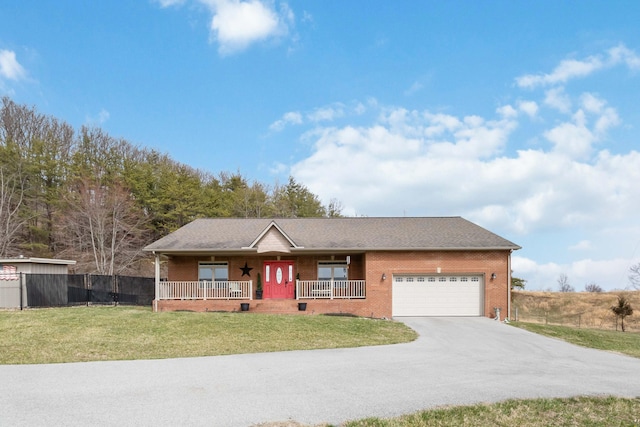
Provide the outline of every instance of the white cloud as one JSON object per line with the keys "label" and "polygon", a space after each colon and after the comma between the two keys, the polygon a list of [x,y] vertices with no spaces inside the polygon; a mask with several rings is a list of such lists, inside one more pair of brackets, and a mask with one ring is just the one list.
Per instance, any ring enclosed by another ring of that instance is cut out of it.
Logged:
{"label": "white cloud", "polygon": [[575,59],[567,59],[560,62],[553,71],[549,73],[533,74],[527,74],[516,78],[516,85],[522,88],[533,88],[541,86],[560,85],[566,83],[572,79],[589,76],[595,72],[600,70],[618,65],[623,64],[632,69],[640,69],[640,56],[622,44],[606,51],[604,55],[593,55],[581,60]]}
{"label": "white cloud", "polygon": [[606,101],[602,100],[598,98],[594,95],[589,93],[585,93],[581,96],[583,108],[586,110],[593,113],[600,113],[605,105],[606,105]]}
{"label": "white cloud", "polygon": [[354,108],[354,112],[356,115],[360,115],[364,114],[367,110],[367,107],[362,103],[358,102],[355,106]]}
{"label": "white cloud", "polygon": [[409,89],[408,89],[403,93],[407,96],[413,95],[414,94],[418,92],[424,88],[423,84],[419,82],[414,82]]}
{"label": "white cloud", "polygon": [[178,6],[184,4],[186,0],[156,0],[156,1],[161,7],[165,8],[173,6]]}
{"label": "white cloud", "polygon": [[597,260],[589,259],[582,259],[562,264],[556,263],[540,263],[525,257],[518,256],[516,252],[512,257],[513,276],[527,279],[526,289],[533,290],[545,290],[558,291],[558,279],[561,273],[566,275],[570,285],[574,287],[576,291],[583,291],[585,286],[590,283],[596,283],[606,291],[629,289],[628,272],[629,267],[634,264],[634,259],[618,258]]}
{"label": "white cloud", "polygon": [[313,122],[333,121],[338,118],[343,117],[345,113],[344,108],[341,104],[337,104],[333,106],[319,108],[315,110],[307,115],[307,119]]}
{"label": "white cloud", "polygon": [[610,49],[608,53],[612,64],[624,63],[626,65],[630,68],[635,70],[640,69],[640,56],[622,44]]}
{"label": "white cloud", "polygon": [[591,241],[587,240],[582,240],[577,243],[569,247],[569,250],[573,250],[582,251],[592,249],[592,245]]}
{"label": "white cloud", "polygon": [[595,131],[599,134],[604,134],[609,128],[617,126],[622,122],[614,108],[607,108],[601,115],[597,120],[595,127]]}
{"label": "white cloud", "polygon": [[333,122],[339,119],[357,116],[361,116],[371,108],[376,109],[376,105],[375,100],[369,100],[366,105],[361,102],[355,102],[351,105],[347,105],[340,103],[335,103],[325,106],[316,108],[308,112],[302,112],[294,111],[285,113],[281,118],[272,123],[269,127],[270,131],[278,132],[290,125],[315,124],[319,124],[325,122]]}
{"label": "white cloud", "polygon": [[554,84],[565,83],[571,79],[578,77],[584,77],[604,67],[605,65],[600,58],[592,56],[582,60],[577,60],[571,59],[561,61],[559,65],[550,73],[533,75],[534,74],[525,75],[517,78],[516,82],[519,87],[526,88],[533,88],[537,86],[546,86]]}
{"label": "white cloud", "polygon": [[570,112],[572,105],[570,98],[565,92],[563,88],[554,88],[546,91],[545,95],[544,103],[549,106],[563,113],[567,113]]}
{"label": "white cloud", "polygon": [[22,65],[17,61],[15,52],[8,50],[0,49],[0,78],[16,81],[26,78],[26,72]]}
{"label": "white cloud", "polygon": [[275,175],[285,174],[288,173],[289,167],[286,165],[282,163],[278,162],[278,163],[273,164],[270,170],[271,173]]}
{"label": "white cloud", "polygon": [[270,125],[269,129],[272,131],[279,131],[283,130],[286,126],[291,124],[294,125],[298,125],[303,123],[302,116],[301,112],[288,112],[283,115],[283,117]]}
{"label": "white cloud", "polygon": [[542,133],[554,144],[551,150],[522,150],[509,157],[503,155],[504,146],[518,123],[513,119],[488,120],[477,116],[459,117],[444,114],[392,108],[382,112],[376,121],[367,126],[319,127],[305,134],[305,140],[312,143],[312,154],[292,166],[291,173],[325,201],[336,198],[343,202],[346,214],[400,215],[406,212],[412,215],[462,215],[491,228],[524,235],[540,230],[550,230],[576,226],[595,227],[604,217],[611,221],[630,221],[640,209],[640,187],[631,184],[640,181],[640,153],[612,154],[605,150],[593,153],[593,144],[599,137],[589,127],[585,113],[577,112],[570,122],[560,124]]}
{"label": "white cloud", "polygon": [[590,155],[592,146],[596,139],[592,132],[587,128],[582,120],[580,120],[581,114],[576,114],[574,123],[568,122],[563,123],[544,133],[545,138],[554,144],[554,151],[572,158],[584,159]]}
{"label": "white cloud", "polygon": [[107,121],[108,121],[110,117],[110,113],[106,110],[105,109],[101,109],[99,113],[95,116],[87,116],[86,119],[87,124],[92,125],[99,125],[103,124]]}
{"label": "white cloud", "polygon": [[99,112],[98,118],[101,124],[107,121],[110,117],[110,113],[107,111],[103,109]]}
{"label": "white cloud", "polygon": [[514,118],[518,116],[518,112],[515,108],[510,105],[507,105],[500,107],[496,110],[498,114],[500,114],[503,118],[507,119]]}
{"label": "white cloud", "polygon": [[210,8],[213,14],[210,27],[213,38],[219,43],[219,52],[224,55],[235,53],[243,50],[253,43],[273,38],[277,38],[287,34],[290,25],[292,25],[295,18],[293,12],[286,4],[282,4],[280,11],[276,11],[270,2],[255,0],[244,1],[236,0],[199,0]]}
{"label": "white cloud", "polygon": [[[573,158],[584,158],[589,156],[592,152],[593,145],[604,137],[609,129],[619,125],[621,121],[615,109],[607,106],[607,102],[589,93],[584,93],[581,97],[581,108],[574,113],[569,122],[562,122],[543,134],[546,139],[553,143],[555,151]],[[570,100],[566,96],[566,103],[570,106]]]}
{"label": "white cloud", "polygon": [[583,107],[587,112],[598,115],[594,129],[597,134],[603,134],[610,128],[619,125],[621,121],[615,109],[607,106],[607,102],[605,100],[601,99],[590,93],[584,93],[581,98]]}
{"label": "white cloud", "polygon": [[529,117],[533,118],[537,115],[538,111],[538,104],[534,101],[519,101],[517,105],[518,106],[518,110],[523,112],[529,116]]}
{"label": "white cloud", "polygon": [[[244,50],[253,44],[270,40],[277,40],[289,34],[291,29],[295,26],[295,14],[286,2],[281,2],[277,10],[272,0],[194,0],[205,6],[212,15],[210,26],[211,40],[218,44],[218,50],[221,55],[230,55]],[[154,0],[163,8],[184,5],[189,0]],[[297,35],[293,34],[292,40],[297,41]],[[310,14],[305,14],[305,19],[311,18]]]}
{"label": "white cloud", "polygon": [[305,23],[309,23],[313,24],[314,21],[313,16],[312,14],[305,10],[303,13],[301,21]]}

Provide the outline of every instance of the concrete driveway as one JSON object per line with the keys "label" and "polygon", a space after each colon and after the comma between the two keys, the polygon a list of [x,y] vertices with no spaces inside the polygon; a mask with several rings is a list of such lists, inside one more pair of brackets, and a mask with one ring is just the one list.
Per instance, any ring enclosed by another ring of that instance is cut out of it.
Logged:
{"label": "concrete driveway", "polygon": [[267,422],[293,420],[306,424],[333,423],[370,416],[389,417],[446,404],[466,404],[497,401],[513,398],[562,397],[578,395],[601,395],[640,396],[640,359],[583,348],[540,336],[484,318],[404,318],[404,322],[421,334],[419,340],[408,344],[350,349],[303,351],[164,360],[78,363],[50,365],[0,365],[0,426],[82,426],[93,425],[134,426],[182,425],[199,426],[246,426]]}

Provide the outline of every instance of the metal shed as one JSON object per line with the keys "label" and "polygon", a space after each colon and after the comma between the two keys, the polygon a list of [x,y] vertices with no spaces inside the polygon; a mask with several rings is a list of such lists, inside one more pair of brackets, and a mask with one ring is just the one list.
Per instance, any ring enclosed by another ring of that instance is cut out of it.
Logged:
{"label": "metal shed", "polygon": [[24,283],[24,274],[59,274],[68,275],[69,266],[76,264],[76,261],[68,260],[44,258],[32,258],[20,257],[18,258],[10,258],[0,259],[0,308],[20,308],[26,305],[27,298],[26,287]]}

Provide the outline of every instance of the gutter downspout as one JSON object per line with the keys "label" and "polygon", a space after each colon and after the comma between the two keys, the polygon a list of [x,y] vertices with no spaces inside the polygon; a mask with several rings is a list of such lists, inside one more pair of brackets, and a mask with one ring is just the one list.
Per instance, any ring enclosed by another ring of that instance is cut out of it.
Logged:
{"label": "gutter downspout", "polygon": [[511,255],[513,251],[514,250],[510,250],[508,257],[508,269],[507,276],[508,284],[507,282],[508,296],[508,307],[507,318],[511,320]]}
{"label": "gutter downspout", "polygon": [[160,256],[153,251],[153,253],[155,256],[155,295],[153,303],[153,311],[156,312],[158,311],[158,300],[159,296],[160,278]]}

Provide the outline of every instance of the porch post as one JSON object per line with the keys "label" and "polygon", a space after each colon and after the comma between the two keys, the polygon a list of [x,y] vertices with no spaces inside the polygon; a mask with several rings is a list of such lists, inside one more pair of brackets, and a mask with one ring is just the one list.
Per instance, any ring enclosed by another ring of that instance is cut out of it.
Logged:
{"label": "porch post", "polygon": [[160,287],[160,256],[154,252],[155,258],[155,294],[153,310],[155,312],[159,311],[158,310],[158,302],[160,295],[159,289]]}

